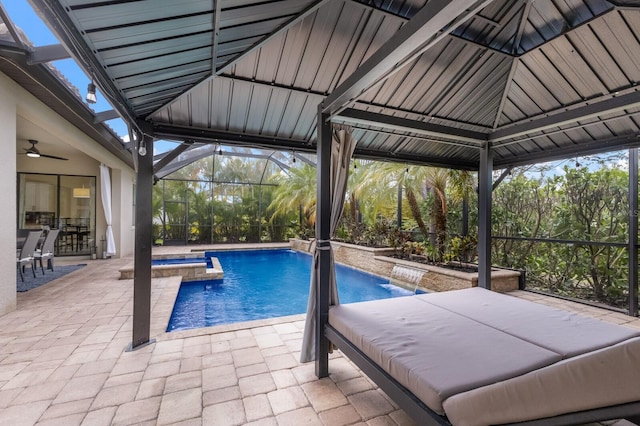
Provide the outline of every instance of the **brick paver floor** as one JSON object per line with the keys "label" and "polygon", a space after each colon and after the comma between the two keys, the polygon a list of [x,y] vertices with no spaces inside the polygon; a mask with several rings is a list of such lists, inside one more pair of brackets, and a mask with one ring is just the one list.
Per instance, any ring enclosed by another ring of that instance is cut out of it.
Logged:
{"label": "brick paver floor", "polygon": [[[331,425],[411,425],[415,423],[347,359],[337,353],[332,355],[329,378],[318,380],[314,374],[314,365],[298,363],[304,320],[302,315],[247,324],[169,333],[164,332],[179,285],[179,278],[154,279],[152,285],[152,335],[157,342],[132,352],[123,351],[131,339],[133,280],[119,280],[119,268],[131,263],[131,259],[83,261],[87,266],[45,286],[18,295],[18,309],[0,318],[0,425],[155,425]],[[605,320],[640,328],[640,321],[623,315],[523,292],[515,292],[516,296],[600,317]]]}

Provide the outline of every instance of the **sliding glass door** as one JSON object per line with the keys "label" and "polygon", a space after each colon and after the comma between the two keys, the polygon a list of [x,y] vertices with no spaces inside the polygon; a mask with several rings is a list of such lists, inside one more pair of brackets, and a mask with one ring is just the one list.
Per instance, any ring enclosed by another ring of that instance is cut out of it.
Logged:
{"label": "sliding glass door", "polygon": [[56,255],[88,255],[92,253],[95,243],[96,177],[89,176],[50,175],[26,173],[20,173],[18,181],[18,230],[41,229],[47,227],[61,229],[56,244]]}

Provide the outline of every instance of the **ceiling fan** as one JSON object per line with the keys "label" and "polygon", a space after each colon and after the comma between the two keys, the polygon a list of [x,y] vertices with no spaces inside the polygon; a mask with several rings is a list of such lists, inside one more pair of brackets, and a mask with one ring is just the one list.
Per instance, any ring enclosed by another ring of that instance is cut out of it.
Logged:
{"label": "ceiling fan", "polygon": [[54,159],[61,160],[68,160],[67,158],[51,155],[43,154],[34,146],[39,142],[36,140],[31,139],[28,141],[31,145],[32,146],[29,148],[24,148],[26,152],[24,153],[29,157],[33,158],[37,158],[41,157]]}

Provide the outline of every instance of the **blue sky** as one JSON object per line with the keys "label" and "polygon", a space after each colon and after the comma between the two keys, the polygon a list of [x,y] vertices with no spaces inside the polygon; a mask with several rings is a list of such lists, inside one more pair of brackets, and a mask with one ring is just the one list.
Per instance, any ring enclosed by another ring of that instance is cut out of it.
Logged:
{"label": "blue sky", "polygon": [[[14,24],[21,29],[35,46],[40,46],[60,43],[57,39],[35,12],[27,0],[0,0]],[[87,86],[90,82],[89,78],[76,63],[73,59],[67,59],[53,62],[54,66],[59,69],[62,73],[71,83],[75,85],[83,96],[86,94]],[[107,124],[120,136],[128,140],[128,132],[126,124],[122,119],[109,120]],[[97,103],[89,106],[96,112],[114,109],[110,105],[98,90],[97,97]],[[161,152],[171,148],[174,143],[160,142],[155,144],[155,153]]]}

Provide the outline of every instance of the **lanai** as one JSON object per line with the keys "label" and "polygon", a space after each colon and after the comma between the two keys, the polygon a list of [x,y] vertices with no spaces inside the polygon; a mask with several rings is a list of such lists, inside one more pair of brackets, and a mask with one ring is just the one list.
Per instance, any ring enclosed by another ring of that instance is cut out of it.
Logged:
{"label": "lanai", "polygon": [[[399,2],[365,0],[197,1],[171,1],[101,2],[32,0],[69,52],[86,70],[114,104],[114,112],[130,123],[132,136],[151,153],[154,137],[183,141],[178,148],[161,159],[137,155],[136,275],[132,348],[149,343],[151,208],[152,178],[181,153],[199,144],[236,144],[319,153],[318,194],[328,193],[328,122],[352,125],[357,144],[354,156],[477,170],[480,176],[479,235],[480,286],[490,287],[491,170],[518,165],[639,146],[640,139],[638,82],[640,78],[640,8],[635,1],[467,0],[410,0]],[[630,214],[630,278],[637,284],[637,214]],[[317,240],[328,240],[330,208],[327,197],[319,197]],[[321,252],[321,288],[327,289],[328,251]],[[633,150],[631,170],[637,171],[637,151]],[[637,204],[637,193],[631,190],[631,204]]]}

